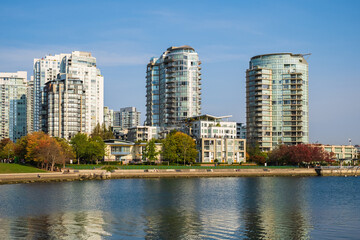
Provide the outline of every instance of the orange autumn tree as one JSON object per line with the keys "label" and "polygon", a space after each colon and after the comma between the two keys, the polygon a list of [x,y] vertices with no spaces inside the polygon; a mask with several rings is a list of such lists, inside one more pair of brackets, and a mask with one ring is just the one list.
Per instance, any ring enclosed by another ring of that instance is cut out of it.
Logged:
{"label": "orange autumn tree", "polygon": [[64,151],[61,145],[57,140],[42,132],[35,132],[28,135],[27,138],[25,159],[28,161],[32,161],[36,163],[38,167],[40,166],[43,168],[48,169],[50,164],[50,170],[53,171],[55,164],[65,164],[65,162],[68,158],[68,150]]}

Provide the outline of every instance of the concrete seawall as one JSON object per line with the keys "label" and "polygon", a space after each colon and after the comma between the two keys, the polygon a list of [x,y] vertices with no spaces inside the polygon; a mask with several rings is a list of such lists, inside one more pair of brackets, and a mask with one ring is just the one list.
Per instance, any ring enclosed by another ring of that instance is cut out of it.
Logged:
{"label": "concrete seawall", "polygon": [[357,177],[360,173],[360,167],[349,167],[347,168],[319,168],[315,169],[315,170],[319,176],[355,176]]}
{"label": "concrete seawall", "polygon": [[347,169],[321,169],[321,171],[317,171],[313,168],[298,168],[276,169],[269,168],[243,169],[172,169],[158,169],[154,168],[145,170],[141,169],[135,170],[125,170],[121,169],[110,172],[103,170],[70,170],[70,172],[38,173],[27,173],[5,174],[0,174],[0,184],[22,183],[43,182],[76,181],[103,179],[141,178],[182,178],[205,177],[268,177],[311,176],[357,176],[360,172],[359,168]]}
{"label": "concrete seawall", "polygon": [[108,179],[135,178],[179,178],[202,177],[265,177],[288,176],[317,176],[317,175],[314,169],[297,168],[291,169],[270,169],[264,168],[266,169],[180,169],[164,169],[132,170],[116,170],[112,172],[107,172],[104,170],[73,170],[68,173],[63,173],[59,172],[53,173],[28,173],[6,174],[0,174],[0,184],[19,183],[44,182],[71,181],[77,180]]}

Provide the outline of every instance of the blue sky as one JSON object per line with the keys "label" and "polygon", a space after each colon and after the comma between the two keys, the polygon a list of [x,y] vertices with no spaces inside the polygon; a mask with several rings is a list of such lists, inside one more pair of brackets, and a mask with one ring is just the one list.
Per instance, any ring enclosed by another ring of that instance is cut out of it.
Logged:
{"label": "blue sky", "polygon": [[33,59],[47,55],[78,50],[91,52],[96,58],[105,80],[105,105],[116,110],[121,107],[136,106],[142,113],[142,121],[144,121],[145,103],[145,77],[146,65],[151,57],[161,55],[168,47],[187,44],[195,48],[202,61],[202,113],[217,115],[233,115],[233,120],[245,122],[245,73],[250,58],[255,55],[278,52],[313,53],[308,59],[309,65],[310,125],[310,141],[328,144],[348,144],[348,138],[352,139],[353,144],[360,144],[360,75],[356,73],[359,66],[360,44],[360,1],[288,1],[185,1],[9,1],[1,0],[0,5],[0,72],[27,70],[29,77],[32,73]]}

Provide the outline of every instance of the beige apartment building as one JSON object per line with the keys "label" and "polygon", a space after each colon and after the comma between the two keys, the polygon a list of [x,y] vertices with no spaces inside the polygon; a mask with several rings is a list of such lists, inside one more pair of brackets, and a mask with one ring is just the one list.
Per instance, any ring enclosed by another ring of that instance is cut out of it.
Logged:
{"label": "beige apartment building", "polygon": [[[120,140],[116,139],[112,139],[110,140],[106,140],[104,141],[106,146],[105,153],[106,153],[104,159],[105,162],[113,162],[115,161],[120,162],[123,164],[127,164],[133,161],[137,162],[142,161],[146,161],[146,159],[143,159],[143,152],[147,143],[136,143],[128,141]],[[158,152],[159,151],[161,150],[161,144],[159,143],[155,143]],[[160,162],[161,158],[159,153],[156,162]]]}
{"label": "beige apartment building", "polygon": [[334,153],[333,158],[336,160],[352,160],[357,159],[357,153],[358,155],[357,149],[355,146],[347,145],[328,145],[318,144],[314,144],[312,145],[320,147],[324,150],[330,153]]}
{"label": "beige apartment building", "polygon": [[199,149],[199,162],[206,163],[213,163],[217,159],[219,163],[238,164],[246,161],[246,139],[215,138],[201,138],[198,143]]}

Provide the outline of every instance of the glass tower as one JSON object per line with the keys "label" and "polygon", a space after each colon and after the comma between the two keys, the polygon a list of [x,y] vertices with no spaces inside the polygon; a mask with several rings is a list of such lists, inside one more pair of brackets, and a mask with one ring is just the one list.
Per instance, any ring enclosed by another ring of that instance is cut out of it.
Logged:
{"label": "glass tower", "polygon": [[19,71],[15,73],[0,73],[0,140],[4,138],[10,138],[13,142],[19,139],[27,134],[27,93],[28,89],[27,82],[27,72],[23,71]]}
{"label": "glass tower", "polygon": [[178,47],[170,47],[158,58],[152,58],[147,66],[146,85],[146,119],[145,124],[148,126],[173,127],[181,120],[192,116],[201,115],[201,75],[200,71],[201,69],[198,55],[192,47],[186,45]]}
{"label": "glass tower", "polygon": [[250,61],[249,68],[246,72],[246,107],[247,139],[248,143],[253,146],[258,143],[262,151],[271,151],[276,145],[281,144],[294,145],[304,143],[308,143],[309,139],[308,104],[308,64],[303,54],[281,53],[254,56]]}

